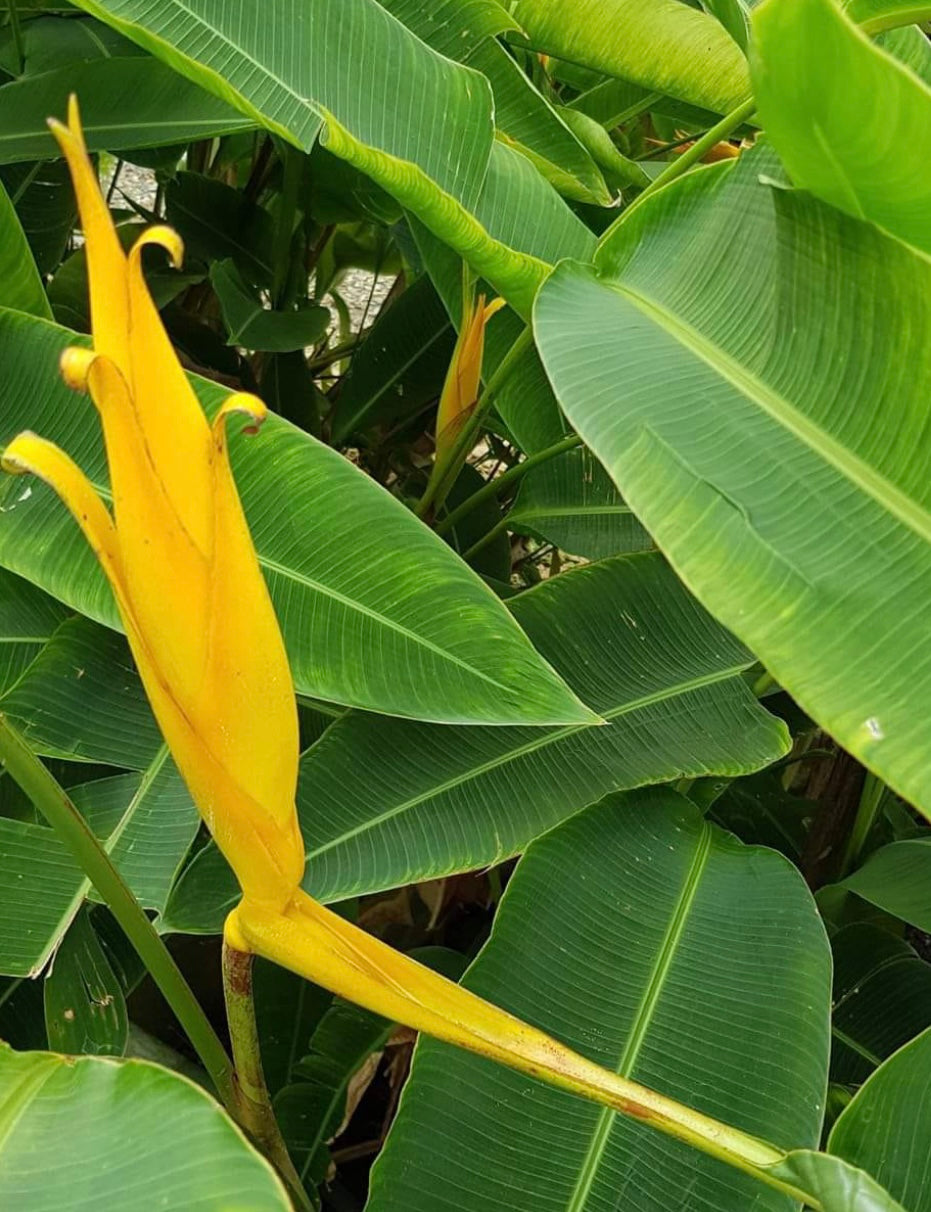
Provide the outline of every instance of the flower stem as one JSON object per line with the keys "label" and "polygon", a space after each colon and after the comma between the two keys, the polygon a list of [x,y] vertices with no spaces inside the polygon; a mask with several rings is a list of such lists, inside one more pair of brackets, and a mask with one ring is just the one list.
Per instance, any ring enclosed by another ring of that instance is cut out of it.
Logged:
{"label": "flower stem", "polygon": [[684,152],[671,162],[604,232],[599,241],[599,246],[609,241],[616,231],[642,202],[667,184],[684,173],[712,148],[750,118],[756,110],[756,100],[751,96],[703,134]]}
{"label": "flower stem", "polygon": [[845,877],[856,865],[881,809],[885,785],[874,773],[867,771],[855,818],[848,838],[841,864],[839,878]]}
{"label": "flower stem", "polygon": [[456,525],[475,508],[487,500],[500,496],[505,490],[535,467],[581,445],[583,440],[576,434],[571,434],[562,440],[531,455],[498,477],[489,481],[480,489],[470,496],[438,523],[436,530],[439,534],[445,533]]}
{"label": "flower stem", "polygon": [[66,793],[5,717],[0,712],[0,761],[68,848],[87,877],[93,884],[132,944],[184,1030],[213,1082],[219,1099],[234,1118],[240,1119],[230,1060],[220,1040],[163,941],[100,843]]}
{"label": "flower stem", "polygon": [[224,936],[222,952],[222,968],[224,995],[235,1069],[235,1078],[241,1113],[241,1122],[261,1151],[276,1168],[289,1188],[295,1207],[305,1212],[312,1212],[313,1206],[287,1151],[271,1102],[264,1076],[253,998],[253,954],[239,949]]}

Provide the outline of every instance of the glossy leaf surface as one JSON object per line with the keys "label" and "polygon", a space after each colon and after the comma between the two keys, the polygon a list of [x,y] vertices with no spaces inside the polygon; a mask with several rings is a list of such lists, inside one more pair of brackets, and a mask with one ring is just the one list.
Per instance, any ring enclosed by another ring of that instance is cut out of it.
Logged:
{"label": "glossy leaf surface", "polygon": [[[832,0],[796,0],[790,5],[770,0],[754,16],[754,91],[762,123],[795,183],[856,217],[869,220],[927,253],[931,253],[931,110],[931,88],[890,55],[874,45]],[[832,65],[829,73],[822,69],[826,61]]]}
{"label": "glossy leaf surface", "polygon": [[765,183],[778,169],[764,148],[729,167],[704,168],[671,185],[637,208],[598,254],[600,274],[566,263],[555,271],[536,304],[535,331],[545,365],[566,413],[684,580],[710,610],[742,638],[797,701],[857,757],[928,814],[931,810],[931,740],[922,720],[931,689],[925,604],[931,591],[931,262],[879,231],[805,195]]}
{"label": "glossy leaf surface", "polygon": [[[233,467],[249,523],[281,622],[298,691],[324,699],[402,715],[454,722],[568,722],[594,719],[537,654],[500,602],[446,545],[399,502],[341,456],[280,419],[272,416],[257,439],[235,435],[231,441]],[[0,315],[0,349],[13,370],[0,384],[1,444],[25,427],[61,444],[106,493],[105,468],[97,418],[90,400],[73,394],[57,379],[57,359],[70,337],[65,331],[11,312]],[[111,593],[75,524],[50,490],[37,482],[25,500],[23,481],[8,476],[0,486],[0,562],[92,618],[117,626]],[[210,413],[227,394],[215,385],[196,382]]]}
{"label": "glossy leaf surface", "polygon": [[[489,941],[463,983],[574,1046],[598,1062],[754,1133],[788,1146],[817,1141],[827,1061],[830,956],[813,903],[796,870],[771,851],[744,846],[703,821],[694,806],[666,789],[611,798],[581,814],[534,844],[511,879]],[[374,1169],[369,1212],[405,1207],[414,1212],[506,1212],[622,1207],[638,1211],[669,1209],[669,1191],[687,1192],[690,1210],[790,1209],[793,1201],[637,1123],[429,1040],[422,1040],[386,1149]]]}
{"label": "glossy leaf surface", "polygon": [[228,1212],[233,1208],[283,1212],[291,1207],[278,1177],[211,1098],[190,1081],[152,1064],[85,1057],[76,1059],[43,1052],[16,1053],[0,1044],[0,1123],[4,1128],[0,1153],[0,1202],[6,1207],[51,1212],[66,1207],[76,1212],[96,1212],[101,1208],[159,1207],[169,1212]]}

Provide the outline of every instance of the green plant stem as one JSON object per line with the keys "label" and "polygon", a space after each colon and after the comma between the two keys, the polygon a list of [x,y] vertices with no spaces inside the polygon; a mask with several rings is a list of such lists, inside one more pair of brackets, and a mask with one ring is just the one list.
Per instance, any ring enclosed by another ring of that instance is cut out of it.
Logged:
{"label": "green plant stem", "polygon": [[65,792],[5,717],[0,712],[0,761],[70,851],[85,874],[95,887],[135,949],[184,1030],[214,1084],[219,1099],[236,1119],[240,1118],[231,1062],[220,1040],[167,948],[113,863]]}
{"label": "green plant stem", "polygon": [[685,135],[673,141],[661,144],[642,154],[635,157],[635,161],[639,163],[660,157],[667,153],[692,142],[704,135],[706,130]]}
{"label": "green plant stem", "polygon": [[277,307],[283,306],[288,300],[291,259],[290,255],[303,167],[302,156],[297,150],[282,143],[279,154],[282,159],[283,178],[280,199],[280,209],[277,215],[273,256],[273,283],[272,294]]}
{"label": "green plant stem", "polygon": [[883,781],[871,772],[867,772],[854,821],[844,850],[839,875],[840,879],[845,877],[856,865],[879,813],[885,788]]}
{"label": "green plant stem", "polygon": [[444,534],[485,501],[499,497],[504,491],[534,468],[570,450],[582,445],[582,440],[577,434],[572,434],[558,442],[529,456],[523,461],[487,483],[459,505],[436,525],[437,533]]}
{"label": "green plant stem", "polygon": [[694,144],[669,164],[602,234],[598,244],[604,244],[638,206],[648,197],[684,173],[719,142],[726,138],[738,127],[750,118],[756,109],[755,99],[751,96],[702,135]]}
{"label": "green plant stem", "polygon": [[225,937],[222,949],[222,971],[224,995],[235,1069],[235,1079],[241,1113],[241,1122],[262,1152],[275,1167],[289,1188],[295,1207],[305,1212],[312,1212],[313,1206],[292,1162],[278,1125],[264,1077],[253,995],[253,955],[233,947]]}
{"label": "green plant stem", "polygon": [[500,519],[489,531],[475,542],[464,552],[460,553],[463,560],[468,561],[487,546],[505,530],[507,529],[509,522],[508,515]]}
{"label": "green plant stem", "polygon": [[533,339],[531,328],[525,327],[498,365],[488,381],[475,406],[444,461],[436,463],[425,491],[415,510],[416,516],[424,518],[443,503],[468,454],[473,447],[482,421],[495,397],[520,359],[532,345]]}
{"label": "green plant stem", "polygon": [[769,672],[765,670],[752,684],[751,690],[755,697],[759,698],[766,694],[773,688],[779,686],[775,679]]}
{"label": "green plant stem", "polygon": [[931,5],[926,5],[921,8],[909,10],[906,14],[893,10],[859,22],[862,31],[869,37],[874,37],[880,33],[910,25],[918,25],[926,28],[928,22],[931,22]]}
{"label": "green plant stem", "polygon": [[22,75],[25,68],[25,50],[21,27],[16,0],[8,0],[7,4],[11,31],[18,63],[18,75]]}

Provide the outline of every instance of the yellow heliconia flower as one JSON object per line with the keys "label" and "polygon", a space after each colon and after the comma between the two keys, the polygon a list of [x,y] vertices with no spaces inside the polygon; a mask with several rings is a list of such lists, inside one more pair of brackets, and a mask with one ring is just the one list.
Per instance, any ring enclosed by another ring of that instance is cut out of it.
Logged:
{"label": "yellow heliconia flower", "polygon": [[80,525],[110,581],[136,663],[160,727],[195,802],[250,899],[280,907],[304,874],[304,850],[294,807],[299,745],[295,698],[285,650],[229,467],[225,431],[231,415],[244,413],[252,430],[265,418],[265,404],[249,394],[231,395],[209,425],[166,334],[142,276],[142,251],[148,245],[161,245],[177,267],[182,259],[182,241],[169,227],[147,229],[127,255],[122,249],[83,141],[75,98],[70,99],[68,125],[49,122],[71,171],[85,234],[90,285],[93,349],[67,348],[60,362],[63,376],[72,387],[89,390],[101,418],[113,495],[113,517],[80,469],[65,453],[36,435],[23,432],[7,448],[2,464],[8,471],[36,473],[57,491]]}
{"label": "yellow heliconia flower", "polygon": [[486,325],[493,315],[506,304],[504,298],[498,298],[486,305],[484,295],[480,293],[474,301],[468,295],[464,302],[462,320],[458,336],[439,402],[436,427],[436,466],[443,466],[478,399],[483,357]]}
{"label": "yellow heliconia flower", "polygon": [[[51,484],[74,515],[108,576],[154,714],[196,804],[239,880],[244,897],[227,919],[224,937],[233,948],[264,956],[378,1013],[640,1119],[760,1177],[783,1156],[780,1151],[596,1065],[543,1033],[389,947],[319,904],[302,890],[304,851],[294,801],[299,747],[295,700],[285,649],[231,474],[224,433],[230,415],[241,412],[253,429],[265,418],[265,405],[252,395],[233,394],[209,425],[169,342],[142,276],[142,248],[158,243],[178,266],[183,251],[178,235],[166,227],[151,227],[124,255],[84,145],[76,102],[71,98],[68,125],[50,123],[73,176],[87,247],[94,349],[70,348],[62,355],[61,372],[71,386],[89,391],[100,413],[113,493],[113,516],[70,456],[33,433],[21,433],[6,449],[2,465],[11,472],[32,472]],[[485,323],[502,302],[486,304],[468,304],[441,408],[440,437],[451,444],[478,393]]]}

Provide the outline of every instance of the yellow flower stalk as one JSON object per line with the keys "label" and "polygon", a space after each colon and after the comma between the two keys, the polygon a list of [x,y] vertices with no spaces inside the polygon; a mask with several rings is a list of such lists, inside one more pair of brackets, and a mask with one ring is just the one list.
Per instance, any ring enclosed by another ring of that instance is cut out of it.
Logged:
{"label": "yellow flower stalk", "polygon": [[[76,102],[72,98],[67,125],[51,123],[74,180],[87,247],[94,349],[66,349],[60,367],[71,387],[89,391],[100,414],[112,486],[113,515],[71,457],[40,437],[24,432],[8,446],[2,463],[9,472],[32,472],[52,485],[75,517],[109,579],[143,683],[162,732],[199,810],[239,880],[243,899],[227,920],[225,935],[231,949],[262,955],[370,1010],[637,1117],[781,1188],[764,1170],[782,1159],[780,1151],[591,1063],[553,1039],[387,946],[317,903],[301,889],[305,855],[294,802],[298,757],[296,704],[284,645],[238,497],[227,454],[226,425],[238,413],[253,431],[265,417],[265,405],[252,395],[233,394],[209,424],[169,342],[142,275],[142,251],[156,243],[179,265],[183,250],[177,234],[161,225],[150,229],[124,254],[85,149]],[[486,305],[480,296],[463,324],[440,415],[444,450],[477,396],[485,323],[500,303]]]}

